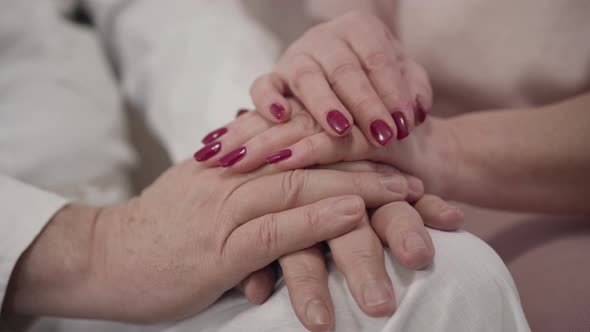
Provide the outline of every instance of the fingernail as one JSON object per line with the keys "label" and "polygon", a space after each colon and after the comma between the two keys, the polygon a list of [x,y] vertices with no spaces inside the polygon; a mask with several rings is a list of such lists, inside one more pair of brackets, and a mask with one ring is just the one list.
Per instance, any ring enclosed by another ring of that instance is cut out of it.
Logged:
{"label": "fingernail", "polygon": [[199,150],[194,154],[194,159],[198,162],[202,162],[207,160],[216,155],[221,149],[221,142],[211,142]]}
{"label": "fingernail", "polygon": [[308,322],[314,325],[326,325],[330,324],[330,314],[326,305],[322,301],[318,300],[310,300],[306,307],[306,315]]}
{"label": "fingernail", "polygon": [[216,140],[220,137],[226,133],[227,133],[228,129],[224,127],[222,127],[213,131],[208,134],[202,139],[202,143],[207,144],[212,142]]}
{"label": "fingernail", "polygon": [[327,121],[330,126],[337,134],[341,135],[345,132],[350,128],[350,123],[346,117],[340,112],[336,110],[331,110],[333,111],[328,112],[326,117]]}
{"label": "fingernail", "polygon": [[458,207],[452,205],[448,205],[444,207],[443,208],[441,214],[454,213],[456,213],[459,217],[463,218],[464,216],[464,214],[462,210]]}
{"label": "fingernail", "polygon": [[354,215],[358,214],[360,210],[364,210],[364,205],[360,198],[356,197],[347,197],[349,198],[344,198],[334,203],[330,208],[330,213],[332,216],[336,215],[341,216]]}
{"label": "fingernail", "polygon": [[387,303],[391,301],[391,296],[387,287],[385,283],[381,282],[374,281],[367,284],[363,287],[363,299],[366,305],[372,307],[380,305]]}
{"label": "fingernail", "polygon": [[249,112],[249,110],[244,108],[242,108],[238,110],[236,116],[236,118]]}
{"label": "fingernail", "polygon": [[218,161],[218,164],[223,167],[228,167],[233,165],[242,159],[246,154],[246,147],[242,146],[228,153],[224,156]]}
{"label": "fingernail", "polygon": [[407,120],[405,116],[402,112],[398,111],[396,111],[391,115],[396,125],[397,129],[397,140],[401,140],[405,138],[409,135],[409,131],[407,125]]}
{"label": "fingernail", "polygon": [[370,128],[372,134],[379,144],[383,146],[393,137],[393,133],[390,127],[382,120],[376,120],[371,123]]}
{"label": "fingernail", "polygon": [[270,105],[270,112],[276,119],[281,120],[283,117],[285,113],[285,109],[281,104],[277,103],[274,103]]}
{"label": "fingernail", "polygon": [[418,233],[414,232],[409,232],[411,233],[406,234],[404,242],[405,250],[410,253],[426,249],[428,249],[428,248],[425,241],[424,240]]}
{"label": "fingernail", "polygon": [[427,116],[427,113],[421,101],[420,102],[420,97],[417,97],[416,100],[416,107],[415,111],[416,117],[418,122],[421,123],[425,121]]}
{"label": "fingernail", "polygon": [[388,176],[382,176],[380,179],[381,183],[390,191],[394,193],[398,193],[404,195],[407,193],[407,186],[406,181],[405,181],[399,176],[395,175],[391,176],[392,175]]}
{"label": "fingernail", "polygon": [[288,149],[285,149],[272,154],[266,157],[266,163],[271,164],[278,163],[278,162],[288,158],[292,155],[292,150]]}

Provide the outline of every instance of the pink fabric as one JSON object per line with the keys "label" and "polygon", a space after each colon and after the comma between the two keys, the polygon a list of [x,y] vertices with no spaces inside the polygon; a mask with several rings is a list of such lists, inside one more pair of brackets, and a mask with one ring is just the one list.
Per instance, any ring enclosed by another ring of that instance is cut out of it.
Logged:
{"label": "pink fabric", "polygon": [[507,265],[513,276],[521,297],[522,305],[532,330],[536,332],[572,331],[586,332],[590,331],[590,217],[563,217],[530,215],[486,210],[462,205],[466,214],[466,224],[464,228],[483,239],[495,249]]}

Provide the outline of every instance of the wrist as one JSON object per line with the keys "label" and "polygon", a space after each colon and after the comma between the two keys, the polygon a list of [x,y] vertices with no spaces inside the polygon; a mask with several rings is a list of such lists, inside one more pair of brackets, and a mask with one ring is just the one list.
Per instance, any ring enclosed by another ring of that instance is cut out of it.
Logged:
{"label": "wrist", "polygon": [[421,142],[421,154],[426,156],[426,160],[423,164],[418,175],[424,182],[425,188],[427,192],[449,200],[454,198],[457,187],[457,182],[456,175],[460,172],[461,162],[463,160],[461,144],[455,128],[452,121],[449,119],[431,117],[428,122],[428,126]]}
{"label": "wrist", "polygon": [[90,276],[91,256],[91,248],[94,224],[100,212],[99,208],[70,204],[58,211],[28,248],[21,256],[12,273],[5,301],[7,312],[25,315],[32,315],[79,316],[84,308],[83,302],[88,301]]}

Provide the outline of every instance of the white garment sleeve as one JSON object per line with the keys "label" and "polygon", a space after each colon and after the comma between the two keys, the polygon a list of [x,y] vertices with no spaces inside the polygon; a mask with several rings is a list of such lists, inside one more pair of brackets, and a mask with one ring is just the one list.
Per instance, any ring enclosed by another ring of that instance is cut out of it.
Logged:
{"label": "white garment sleeve", "polygon": [[133,1],[109,0],[85,0],[90,10],[121,75],[124,93],[134,107],[146,112],[148,122],[165,145],[173,161],[177,162],[190,156],[198,146],[202,137],[209,131],[230,121],[239,107],[250,107],[249,86],[257,76],[270,71],[279,51],[279,44],[269,32],[260,27],[254,19],[250,18],[239,0],[210,1],[204,0],[155,0]]}
{"label": "white garment sleeve", "polygon": [[0,281],[0,311],[11,274],[17,261],[21,255],[33,241],[51,217],[62,207],[67,203],[67,199],[20,182],[0,174]]}

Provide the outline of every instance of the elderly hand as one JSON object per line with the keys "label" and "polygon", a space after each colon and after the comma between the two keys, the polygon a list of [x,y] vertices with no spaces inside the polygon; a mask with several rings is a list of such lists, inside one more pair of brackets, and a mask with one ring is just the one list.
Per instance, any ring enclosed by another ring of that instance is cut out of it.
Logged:
{"label": "elderly hand", "polygon": [[[72,205],[56,215],[25,254],[15,271],[7,307],[10,311],[23,314],[66,316],[139,322],[153,322],[178,319],[198,313],[253,272],[266,266],[280,257],[312,246],[322,241],[335,238],[366,224],[365,209],[405,199],[407,185],[403,176],[379,171],[303,170],[278,172],[270,166],[248,174],[232,173],[221,168],[205,168],[189,160],[171,168],[139,196],[121,205],[99,209]],[[96,210],[88,220],[82,218],[83,212]]]}
{"label": "elderly hand", "polygon": [[[336,238],[327,241],[335,263],[345,276],[352,295],[362,311],[371,316],[382,316],[391,314],[395,309],[395,288],[385,270],[382,243],[388,246],[400,263],[410,269],[421,269],[428,266],[432,261],[434,253],[433,243],[424,226],[425,225],[442,230],[455,230],[459,228],[463,219],[461,211],[435,196],[429,195],[421,196],[419,189],[410,189],[410,198],[421,197],[413,206],[404,201],[391,202],[375,210],[371,217],[364,216],[360,225],[350,232]],[[295,313],[303,325],[311,331],[325,331],[334,327],[335,314],[327,283],[328,277],[323,255],[320,246],[316,246],[283,256],[279,260]],[[273,268],[267,267],[254,273],[242,282],[240,288],[252,303],[263,303],[272,292],[276,279]],[[396,170],[388,166],[365,162],[353,162],[326,166],[332,169],[351,171],[375,171],[398,174]],[[407,176],[408,182],[416,184],[416,179]]]}

